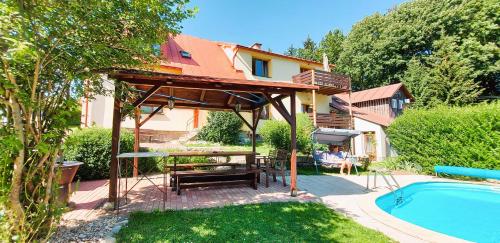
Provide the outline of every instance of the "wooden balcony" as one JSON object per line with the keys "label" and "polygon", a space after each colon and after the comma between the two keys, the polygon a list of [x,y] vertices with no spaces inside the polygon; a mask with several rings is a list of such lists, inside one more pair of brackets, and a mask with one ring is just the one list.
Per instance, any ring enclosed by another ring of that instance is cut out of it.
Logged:
{"label": "wooden balcony", "polygon": [[[324,128],[333,128],[344,129],[348,129],[350,125],[350,118],[348,114],[347,115],[343,114],[338,114],[333,112],[331,113],[317,113],[316,115],[317,123],[317,127]],[[313,115],[312,113],[308,113],[309,118],[313,121]]]}
{"label": "wooden balcony", "polygon": [[293,83],[312,84],[319,86],[318,94],[332,95],[340,93],[348,92],[350,87],[350,80],[349,76],[323,71],[315,70],[308,70],[292,77]]}

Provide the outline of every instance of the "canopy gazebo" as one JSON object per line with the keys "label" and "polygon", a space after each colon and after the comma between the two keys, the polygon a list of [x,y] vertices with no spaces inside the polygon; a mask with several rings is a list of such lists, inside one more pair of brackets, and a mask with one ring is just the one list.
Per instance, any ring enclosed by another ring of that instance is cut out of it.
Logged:
{"label": "canopy gazebo", "polygon": [[[296,93],[317,90],[318,86],[296,83],[292,83],[288,81],[269,81],[234,79],[221,78],[201,76],[181,75],[152,71],[132,69],[115,69],[108,72],[108,77],[115,79],[115,90],[112,129],[112,143],[109,190],[109,201],[116,203],[117,197],[118,163],[120,128],[123,113],[124,103],[128,103],[135,108],[136,127],[135,125],[136,152],[138,150],[139,128],[165,106],[169,108],[195,108],[208,110],[231,111],[235,112],[252,131],[252,152],[256,152],[256,130],[263,107],[268,104],[272,105],[291,126],[291,175],[290,192],[293,197],[297,194],[296,181],[297,174],[296,159]],[[134,88],[139,93],[138,98],[131,100],[122,100],[122,83]],[[158,107],[147,117],[140,122],[140,105]],[[239,112],[250,112],[253,120],[247,121]],[[283,99],[290,96],[290,113],[286,108]]]}

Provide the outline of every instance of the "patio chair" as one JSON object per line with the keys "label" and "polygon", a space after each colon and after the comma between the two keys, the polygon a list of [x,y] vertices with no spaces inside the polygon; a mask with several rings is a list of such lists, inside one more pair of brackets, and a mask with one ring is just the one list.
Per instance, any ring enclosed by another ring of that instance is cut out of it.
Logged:
{"label": "patio chair", "polygon": [[[285,175],[286,167],[286,163],[288,159],[288,152],[285,150],[279,149],[277,150],[271,150],[268,156],[261,156],[257,157],[257,166],[260,170],[260,171],[265,173],[266,187],[269,187],[269,175],[273,175],[273,181],[277,183],[277,172],[279,172],[282,178],[283,186],[286,186],[286,179]],[[264,161],[264,165],[261,164],[261,161]]]}

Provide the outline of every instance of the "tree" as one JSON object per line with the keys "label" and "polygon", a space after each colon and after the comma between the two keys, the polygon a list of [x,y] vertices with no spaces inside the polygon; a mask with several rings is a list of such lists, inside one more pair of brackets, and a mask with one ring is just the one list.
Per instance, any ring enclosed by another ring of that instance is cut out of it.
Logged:
{"label": "tree", "polygon": [[318,61],[322,58],[320,58],[321,55],[319,54],[317,44],[308,36],[304,42],[303,43],[303,47],[298,49],[297,50],[297,57],[305,59],[314,61]]}
{"label": "tree", "polygon": [[498,73],[500,65],[498,39],[500,32],[498,21],[500,17],[500,2],[492,0],[480,0],[476,1],[460,0],[416,0],[411,2],[403,3],[383,15],[377,13],[366,18],[354,25],[344,42],[343,50],[337,63],[337,70],[351,76],[353,83],[353,88],[359,90],[402,81],[412,59],[423,60],[434,55],[436,51],[436,43],[443,38],[452,37],[456,46],[455,50],[459,55],[455,57],[460,64],[468,63],[467,65],[474,77],[474,83],[467,82],[463,84],[472,84],[478,83],[485,89],[483,95],[496,95],[500,94]]}
{"label": "tree", "polygon": [[332,31],[330,31],[324,36],[322,40],[319,44],[319,53],[321,56],[324,52],[326,54],[330,63],[336,63],[342,51],[342,47],[345,37],[340,29],[336,29]]}
{"label": "tree", "polygon": [[83,82],[90,83],[88,92],[103,93],[99,71],[110,67],[135,67],[154,62],[153,45],[163,42],[169,33],[177,33],[180,29],[179,22],[193,15],[194,11],[185,8],[186,0],[155,1],[48,1],[1,1],[0,6],[0,57],[2,68],[0,78],[0,117],[4,125],[0,130],[2,145],[7,145],[1,152],[2,161],[0,171],[10,179],[1,181],[0,210],[5,210],[8,220],[7,233],[0,235],[24,242],[48,239],[62,210],[56,199],[57,193],[57,173],[55,161],[68,128],[73,113],[78,107],[78,97],[83,94]]}
{"label": "tree", "polygon": [[293,45],[293,43],[285,52],[284,54],[288,56],[292,56],[293,57],[297,56],[297,47],[296,49]]}
{"label": "tree", "polygon": [[227,112],[219,111],[217,112],[210,112],[207,119],[207,125],[204,126],[198,135],[199,138],[206,141],[217,142],[228,144],[236,144],[239,140],[240,131],[243,124],[243,121],[233,112]]}

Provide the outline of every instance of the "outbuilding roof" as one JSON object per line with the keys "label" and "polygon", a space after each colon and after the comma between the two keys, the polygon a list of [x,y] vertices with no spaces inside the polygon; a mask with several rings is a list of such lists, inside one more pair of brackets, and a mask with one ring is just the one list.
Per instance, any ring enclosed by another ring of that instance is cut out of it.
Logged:
{"label": "outbuilding roof", "polygon": [[[398,83],[375,88],[354,92],[351,95],[351,100],[352,104],[361,102],[381,99],[390,98],[400,89],[405,95],[407,97],[412,101],[414,100],[413,96],[410,93],[402,83]],[[343,100],[348,100],[348,93],[342,94],[335,95]]]}

